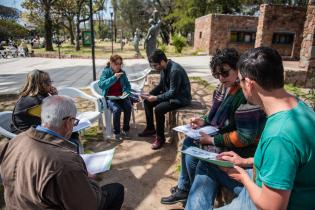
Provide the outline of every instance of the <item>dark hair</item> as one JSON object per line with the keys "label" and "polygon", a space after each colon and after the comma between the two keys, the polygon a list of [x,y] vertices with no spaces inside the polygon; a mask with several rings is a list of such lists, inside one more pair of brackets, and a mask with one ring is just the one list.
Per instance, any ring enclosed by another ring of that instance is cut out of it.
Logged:
{"label": "dark hair", "polygon": [[122,57],[120,55],[114,54],[115,55],[111,55],[109,61],[107,63],[106,68],[109,68],[110,66],[111,61],[112,63],[118,61],[116,60],[120,60],[123,61]]}
{"label": "dark hair", "polygon": [[227,64],[228,65],[234,70],[238,69],[236,67],[236,66],[239,59],[239,55],[237,51],[233,48],[225,48],[221,50],[219,49],[217,49],[210,62],[211,73],[214,75],[214,74],[219,73],[222,71],[223,71],[223,64]]}
{"label": "dark hair", "polygon": [[156,49],[149,57],[149,62],[152,63],[160,63],[163,59],[166,63],[167,62],[167,58],[165,54],[162,50],[158,49]]}
{"label": "dark hair", "polygon": [[245,52],[241,57],[237,65],[237,67],[242,77],[246,77],[257,82],[262,88],[268,91],[275,89],[284,88],[284,70],[281,57],[278,52],[274,49],[267,47],[259,47],[257,48],[251,49]]}

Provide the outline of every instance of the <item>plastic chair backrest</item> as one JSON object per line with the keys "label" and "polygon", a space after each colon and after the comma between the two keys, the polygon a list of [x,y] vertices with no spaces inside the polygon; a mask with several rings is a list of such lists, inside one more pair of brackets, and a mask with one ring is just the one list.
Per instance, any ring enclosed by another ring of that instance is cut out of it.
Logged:
{"label": "plastic chair backrest", "polygon": [[100,87],[98,86],[98,82],[99,80],[95,81],[94,81],[90,84],[90,88],[93,95],[100,98],[104,97],[102,95],[102,91]]}
{"label": "plastic chair backrest", "polygon": [[12,118],[12,111],[3,111],[5,112],[0,112],[0,134],[11,139],[12,138],[13,138],[17,135],[12,133],[9,131],[11,130],[10,125]]}

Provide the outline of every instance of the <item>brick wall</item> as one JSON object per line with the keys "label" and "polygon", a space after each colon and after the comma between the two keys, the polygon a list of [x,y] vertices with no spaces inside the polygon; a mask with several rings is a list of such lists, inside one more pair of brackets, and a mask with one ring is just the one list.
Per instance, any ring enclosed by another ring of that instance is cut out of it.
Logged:
{"label": "brick wall", "polygon": [[[283,56],[287,56],[293,59],[298,59],[300,54],[301,44],[303,37],[303,27],[305,19],[306,10],[305,8],[288,6],[278,5],[272,5],[262,4],[260,7],[260,14],[258,22],[255,46],[268,46],[277,49],[279,53]],[[273,37],[274,33],[289,33],[294,34],[294,40],[292,45],[284,44],[272,44]]]}
{"label": "brick wall", "polygon": [[[254,47],[255,42],[249,43],[231,42],[231,31],[235,31],[256,32],[256,28],[258,20],[258,17],[247,16],[223,15],[221,14],[212,14],[195,19],[195,24],[194,49],[205,52],[209,54],[214,54],[217,48],[221,48],[232,47],[236,48],[239,52],[243,52],[249,49]],[[200,33],[202,33],[201,39],[200,37]]]}
{"label": "brick wall", "polygon": [[231,42],[231,31],[255,32],[256,32],[256,28],[258,19],[257,17],[249,16],[222,15],[214,14],[212,17],[211,24],[212,22],[211,28],[212,34],[211,32],[209,51],[210,54],[214,54],[217,48],[233,47],[242,53],[248,49],[253,48],[255,43],[254,42],[250,43]]}
{"label": "brick wall", "polygon": [[194,42],[194,50],[196,50],[204,52],[209,53],[210,38],[211,24],[211,15],[207,15],[196,19],[195,22]]}

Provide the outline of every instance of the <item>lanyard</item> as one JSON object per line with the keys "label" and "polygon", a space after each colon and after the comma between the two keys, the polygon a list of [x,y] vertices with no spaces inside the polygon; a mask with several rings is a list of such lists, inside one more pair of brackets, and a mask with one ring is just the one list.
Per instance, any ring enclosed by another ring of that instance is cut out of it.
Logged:
{"label": "lanyard", "polygon": [[52,135],[56,137],[64,140],[72,144],[76,147],[77,147],[77,145],[70,141],[65,138],[59,134],[54,131],[51,130],[47,128],[43,127],[39,125],[36,127],[36,130],[47,133],[48,134]]}

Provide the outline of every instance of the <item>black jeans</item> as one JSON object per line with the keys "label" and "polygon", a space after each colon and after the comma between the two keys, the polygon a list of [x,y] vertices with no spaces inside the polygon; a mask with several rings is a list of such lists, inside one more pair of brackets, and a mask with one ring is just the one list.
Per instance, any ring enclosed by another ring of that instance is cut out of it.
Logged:
{"label": "black jeans", "polygon": [[103,205],[100,209],[103,210],[120,210],[124,200],[124,186],[118,183],[110,183],[112,184],[108,184],[101,187],[102,191],[106,194],[106,199]]}
{"label": "black jeans", "polygon": [[156,128],[157,136],[161,138],[161,139],[165,139],[164,133],[165,115],[167,113],[178,108],[184,106],[176,103],[170,103],[169,101],[157,102],[150,102],[146,100],[144,100],[144,105],[146,117],[147,127],[147,129],[153,130],[155,127],[154,128],[153,115],[153,107],[155,107],[154,111],[156,122]]}

